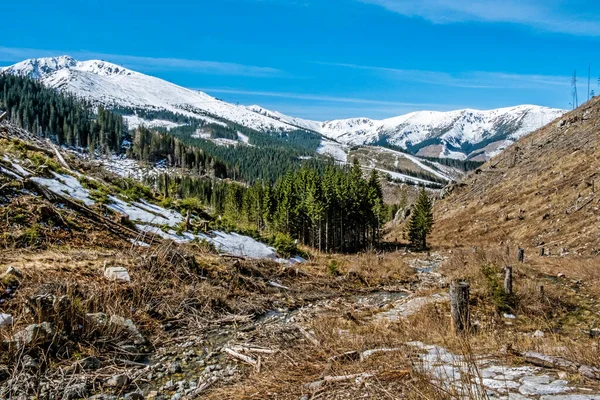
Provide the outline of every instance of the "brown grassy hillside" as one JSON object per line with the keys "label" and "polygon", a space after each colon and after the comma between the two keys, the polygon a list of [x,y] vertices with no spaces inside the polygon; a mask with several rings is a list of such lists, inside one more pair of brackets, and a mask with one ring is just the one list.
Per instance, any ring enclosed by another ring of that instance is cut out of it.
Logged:
{"label": "brown grassy hillside", "polygon": [[544,247],[553,254],[570,253],[599,254],[600,247],[600,99],[594,99],[572,112],[522,139],[465,178],[444,200],[438,201],[435,208],[436,222],[432,243],[443,246],[486,245],[500,245],[511,244],[526,247]]}

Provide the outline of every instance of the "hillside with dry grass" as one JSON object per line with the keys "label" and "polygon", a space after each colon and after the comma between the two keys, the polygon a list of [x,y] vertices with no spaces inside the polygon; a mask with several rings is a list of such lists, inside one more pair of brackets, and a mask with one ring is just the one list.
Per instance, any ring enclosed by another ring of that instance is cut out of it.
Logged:
{"label": "hillside with dry grass", "polygon": [[489,245],[502,246],[512,244],[526,248],[545,248],[546,254],[598,254],[600,250],[600,135],[600,99],[595,99],[539,130],[522,139],[469,175],[458,184],[446,189],[446,197],[435,205],[436,226],[433,233],[433,242],[444,247],[472,245],[477,246]]}

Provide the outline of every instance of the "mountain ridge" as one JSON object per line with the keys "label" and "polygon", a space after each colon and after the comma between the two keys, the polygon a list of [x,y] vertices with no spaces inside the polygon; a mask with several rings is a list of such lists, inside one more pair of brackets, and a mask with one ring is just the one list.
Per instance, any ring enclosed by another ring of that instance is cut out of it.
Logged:
{"label": "mountain ridge", "polygon": [[[203,92],[193,90],[101,60],[78,61],[68,55],[59,57],[28,59],[8,67],[0,68],[0,72],[25,76],[39,80],[47,86],[72,93],[95,104],[111,108],[136,108],[152,110],[163,110],[205,120],[210,123],[221,123],[225,120],[262,132],[287,132],[300,129],[313,131],[327,138],[348,146],[379,145],[402,149],[419,156],[484,161],[497,154],[520,138],[561,116],[566,111],[542,106],[524,105],[488,110],[465,109],[445,112],[439,111],[418,111],[377,121],[366,117],[320,121],[294,117],[256,105],[252,106],[233,105],[215,98]],[[135,115],[126,116],[132,126],[144,122]],[[158,126],[168,126],[164,121],[158,121]]]}

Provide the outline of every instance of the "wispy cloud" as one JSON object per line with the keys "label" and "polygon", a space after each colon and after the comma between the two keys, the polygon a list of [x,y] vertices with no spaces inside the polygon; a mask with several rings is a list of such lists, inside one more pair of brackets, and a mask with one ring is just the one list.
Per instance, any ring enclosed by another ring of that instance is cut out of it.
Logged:
{"label": "wispy cloud", "polygon": [[567,87],[570,83],[570,78],[565,76],[554,76],[530,74],[519,74],[500,72],[474,71],[457,74],[451,74],[437,71],[417,70],[408,70],[383,67],[341,63],[317,62],[317,64],[367,71],[391,79],[402,81],[444,86],[465,88],[482,89],[516,89],[558,87]]}
{"label": "wispy cloud", "polygon": [[131,68],[143,68],[157,70],[185,70],[207,74],[256,77],[282,77],[288,75],[284,71],[274,68],[226,62],[173,58],[145,57],[126,55],[100,53],[83,50],[75,51],[64,51],[41,49],[0,47],[0,62],[18,62],[30,58],[49,57],[67,54],[77,59],[83,60],[92,59],[101,59],[105,61],[113,62]]}
{"label": "wispy cloud", "polygon": [[513,23],[529,26],[545,31],[590,36],[600,36],[600,16],[573,12],[577,8],[565,0],[425,0],[356,0],[365,3],[380,5],[394,12],[410,17],[419,17],[439,24],[477,21],[486,22]]}
{"label": "wispy cloud", "polygon": [[447,108],[448,104],[422,103],[400,102],[359,98],[349,97],[328,96],[315,94],[292,93],[286,92],[256,91],[239,89],[221,88],[201,88],[200,90],[209,93],[221,93],[247,95],[261,97],[272,97],[292,99],[334,103],[343,103],[367,105],[374,105],[396,107],[434,108]]}

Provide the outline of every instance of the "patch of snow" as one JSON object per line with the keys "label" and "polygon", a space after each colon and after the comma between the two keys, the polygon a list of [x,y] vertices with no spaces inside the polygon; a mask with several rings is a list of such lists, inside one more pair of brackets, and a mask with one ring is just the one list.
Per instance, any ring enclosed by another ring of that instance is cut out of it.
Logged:
{"label": "patch of snow", "polygon": [[246,257],[260,259],[277,259],[275,249],[255,240],[253,238],[235,233],[227,233],[219,231],[213,231],[211,235],[200,235],[201,238],[214,245],[217,250],[223,253],[235,256]]}
{"label": "patch of snow", "polygon": [[125,115],[123,117],[127,123],[129,129],[135,129],[140,126],[143,126],[149,128],[164,128],[168,130],[178,127],[185,125],[171,121],[155,119],[153,120],[147,120],[140,117],[136,115]]}
{"label": "patch of snow", "polygon": [[240,141],[244,143],[249,145],[249,137],[245,135],[238,131],[237,134],[239,142]]}
{"label": "patch of snow", "polygon": [[146,224],[165,225],[173,227],[181,223],[184,219],[180,214],[175,211],[166,209],[143,201],[141,203],[137,202],[128,203],[114,196],[108,196],[112,203],[107,205],[107,207],[116,212],[128,215],[130,220],[136,222],[140,222]]}
{"label": "patch of snow", "polygon": [[327,155],[331,156],[335,160],[339,162],[346,163],[348,162],[347,146],[334,142],[329,140],[323,139],[320,144],[316,151],[319,154]]}
{"label": "patch of snow", "polygon": [[62,195],[66,195],[77,200],[82,201],[85,205],[89,206],[94,204],[94,201],[90,198],[88,190],[84,188],[77,179],[69,175],[63,175],[52,172],[54,178],[52,179],[36,177],[31,178],[31,180],[44,186],[53,192]]}

